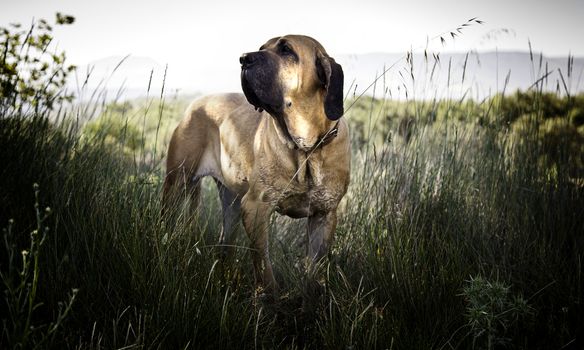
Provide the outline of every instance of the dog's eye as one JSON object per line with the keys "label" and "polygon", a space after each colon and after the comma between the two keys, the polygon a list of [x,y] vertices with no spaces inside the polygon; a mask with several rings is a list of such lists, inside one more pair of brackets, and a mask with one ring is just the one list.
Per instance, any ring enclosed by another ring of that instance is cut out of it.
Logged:
{"label": "dog's eye", "polygon": [[280,51],[282,54],[289,55],[293,55],[294,53],[290,46],[287,44],[282,44],[280,47]]}

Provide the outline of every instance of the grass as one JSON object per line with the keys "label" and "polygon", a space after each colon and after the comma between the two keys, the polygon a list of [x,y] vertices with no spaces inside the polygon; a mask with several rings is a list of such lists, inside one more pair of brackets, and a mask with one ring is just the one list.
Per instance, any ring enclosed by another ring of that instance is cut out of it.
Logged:
{"label": "grass", "polygon": [[220,209],[212,181],[205,182],[204,209],[194,215],[180,208],[176,225],[169,225],[160,219],[161,163],[170,118],[163,111],[180,103],[160,100],[152,107],[112,105],[101,118],[80,129],[64,114],[60,124],[50,123],[46,115],[3,114],[0,120],[0,226],[4,227],[0,258],[4,296],[0,303],[3,319],[0,348],[255,348],[410,349],[579,348],[584,327],[582,265],[584,222],[584,190],[582,178],[581,96],[560,97],[535,91],[482,101],[394,101],[362,97],[346,112],[353,131],[352,182],[341,207],[334,248],[315,272],[302,269],[305,235],[301,222],[274,216],[271,235],[272,255],[282,295],[273,303],[254,298],[252,269],[245,234],[240,234],[234,260],[218,261]]}

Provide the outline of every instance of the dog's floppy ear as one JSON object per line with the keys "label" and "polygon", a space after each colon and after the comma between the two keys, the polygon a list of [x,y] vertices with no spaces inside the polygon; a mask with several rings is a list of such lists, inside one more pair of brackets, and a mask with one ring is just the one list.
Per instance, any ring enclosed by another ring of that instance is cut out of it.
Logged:
{"label": "dog's floppy ear", "polygon": [[316,59],[316,64],[318,76],[326,90],[324,106],[326,116],[331,120],[337,120],[344,114],[343,101],[343,94],[344,76],[342,68],[334,59],[318,51]]}

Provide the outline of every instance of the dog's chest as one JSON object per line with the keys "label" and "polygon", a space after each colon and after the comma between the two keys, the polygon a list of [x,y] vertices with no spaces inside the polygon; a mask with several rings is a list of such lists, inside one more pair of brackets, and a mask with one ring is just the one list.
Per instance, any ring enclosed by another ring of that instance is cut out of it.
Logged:
{"label": "dog's chest", "polygon": [[327,212],[333,210],[342,194],[342,190],[330,185],[335,182],[331,182],[326,180],[334,175],[323,165],[323,161],[317,157],[313,159],[308,159],[300,157],[296,163],[296,167],[282,174],[282,169],[272,169],[279,173],[278,177],[273,173],[269,176],[263,177],[263,181],[267,188],[266,195],[268,200],[274,203],[275,210],[280,213],[295,218],[310,216],[318,212]]}
{"label": "dog's chest", "polygon": [[336,197],[331,193],[329,189],[324,189],[319,187],[310,189],[306,192],[287,192],[276,202],[275,209],[278,213],[289,216],[293,218],[298,218],[311,216],[318,212],[327,212],[333,209],[337,202]]}

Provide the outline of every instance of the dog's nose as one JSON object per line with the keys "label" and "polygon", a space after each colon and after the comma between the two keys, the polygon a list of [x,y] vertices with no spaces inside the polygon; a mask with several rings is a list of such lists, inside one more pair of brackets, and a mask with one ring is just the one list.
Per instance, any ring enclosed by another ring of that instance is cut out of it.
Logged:
{"label": "dog's nose", "polygon": [[254,55],[251,53],[245,53],[241,55],[239,60],[241,65],[242,65],[242,68],[247,68],[253,65],[256,61],[255,55]]}

